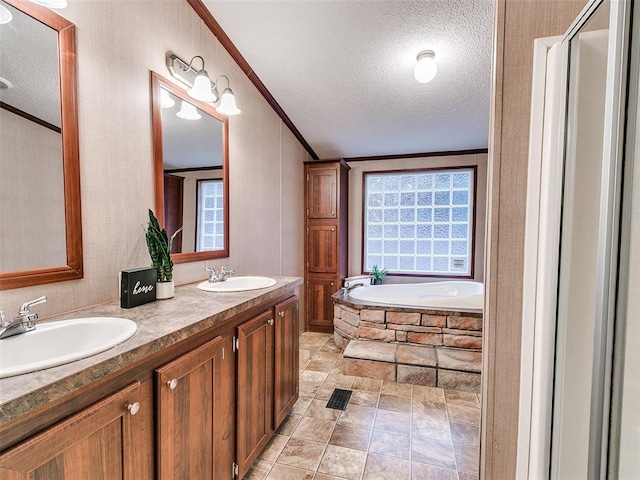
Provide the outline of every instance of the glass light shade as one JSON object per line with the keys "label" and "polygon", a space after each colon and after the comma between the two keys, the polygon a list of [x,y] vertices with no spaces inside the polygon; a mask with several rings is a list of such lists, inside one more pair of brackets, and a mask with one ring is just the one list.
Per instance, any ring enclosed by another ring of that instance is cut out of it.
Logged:
{"label": "glass light shade", "polygon": [[434,79],[437,72],[437,65],[435,59],[435,55],[433,51],[424,51],[418,54],[417,59],[418,61],[414,69],[414,75],[417,81],[421,83],[427,83]]}
{"label": "glass light shade", "polygon": [[0,5],[0,24],[6,24],[10,22],[11,22],[12,18],[13,18],[11,13],[7,8],[2,5]]}
{"label": "glass light shade", "polygon": [[50,8],[55,9],[59,9],[66,8],[68,4],[66,0],[31,0],[31,2],[37,4]]}
{"label": "glass light shade", "polygon": [[167,90],[161,89],[161,107],[164,108],[170,108],[174,106],[175,105],[175,101],[171,98],[169,93]]}
{"label": "glass light shade", "polygon": [[236,105],[235,98],[231,89],[226,87],[221,96],[220,105],[215,109],[219,113],[229,116],[237,115],[241,113],[241,111]]}
{"label": "glass light shade", "polygon": [[215,99],[211,91],[212,87],[211,82],[207,73],[205,70],[200,70],[195,78],[193,87],[188,90],[188,94],[193,98],[200,101],[211,102]]}
{"label": "glass light shade", "polygon": [[192,104],[183,100],[180,111],[176,114],[179,118],[187,120],[197,120],[201,118],[201,115],[197,112],[196,107]]}

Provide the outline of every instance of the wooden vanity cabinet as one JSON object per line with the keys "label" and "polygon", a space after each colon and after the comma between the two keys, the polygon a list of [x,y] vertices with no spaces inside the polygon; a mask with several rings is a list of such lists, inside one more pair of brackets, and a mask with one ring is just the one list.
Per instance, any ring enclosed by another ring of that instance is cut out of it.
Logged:
{"label": "wooden vanity cabinet", "polygon": [[[0,480],[34,479],[59,480],[134,480],[171,479],[226,480],[242,478],[290,411],[298,396],[298,296],[283,296],[268,303],[261,304],[221,325],[199,333],[80,390],[18,420],[17,434],[8,425],[0,429],[0,448],[14,444],[0,454]],[[52,425],[39,430],[38,425]],[[31,431],[40,432],[29,437]]]}
{"label": "wooden vanity cabinet", "polygon": [[236,455],[239,478],[243,477],[286,417],[297,400],[299,391],[299,356],[298,301],[297,297],[292,297],[278,304],[273,309],[265,312],[242,324],[238,328],[236,351],[237,357],[237,425],[236,434],[237,442]]}
{"label": "wooden vanity cabinet", "polygon": [[349,167],[342,159],[305,162],[305,206],[306,210],[305,225],[305,317],[307,330],[331,333],[333,329],[333,308],[330,296],[341,287],[342,281],[347,276],[348,226],[348,175]]}
{"label": "wooden vanity cabinet", "polygon": [[156,370],[156,388],[158,473],[156,477],[162,480],[185,479],[196,478],[200,480],[211,480],[230,477],[232,460],[224,444],[230,429],[225,416],[225,403],[229,402],[233,385],[232,378],[223,378],[224,362],[229,362],[233,360],[225,355],[223,338],[219,336]]}
{"label": "wooden vanity cabinet", "polygon": [[274,312],[270,310],[238,326],[238,332],[236,349],[237,361],[237,404],[236,461],[239,472],[239,478],[243,478],[245,474],[273,435],[273,393],[274,377],[273,373],[274,361]]}
{"label": "wooden vanity cabinet", "polygon": [[80,411],[76,414],[32,437],[0,455],[0,480],[35,479],[58,480],[94,479],[111,480],[130,480],[153,479],[153,473],[148,461],[152,447],[147,440],[147,434],[151,425],[152,399],[138,381],[129,386]]}
{"label": "wooden vanity cabinet", "polygon": [[274,390],[273,429],[276,430],[286,418],[299,396],[299,334],[298,311],[298,300],[296,296],[275,305],[274,376]]}

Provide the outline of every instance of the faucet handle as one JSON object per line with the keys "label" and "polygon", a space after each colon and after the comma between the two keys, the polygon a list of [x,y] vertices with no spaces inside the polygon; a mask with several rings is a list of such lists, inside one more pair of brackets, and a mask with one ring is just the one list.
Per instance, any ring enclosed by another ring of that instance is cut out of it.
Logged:
{"label": "faucet handle", "polygon": [[0,325],[3,329],[6,325],[5,324],[5,312],[4,310],[0,310]]}
{"label": "faucet handle", "polygon": [[48,300],[46,296],[41,296],[41,297],[23,304],[20,309],[19,314],[27,314],[30,312],[30,308],[36,305],[44,303]]}
{"label": "faucet handle", "polygon": [[221,269],[220,271],[221,273],[225,273],[229,275],[233,275],[234,274],[234,270],[229,268],[229,264],[224,264]]}

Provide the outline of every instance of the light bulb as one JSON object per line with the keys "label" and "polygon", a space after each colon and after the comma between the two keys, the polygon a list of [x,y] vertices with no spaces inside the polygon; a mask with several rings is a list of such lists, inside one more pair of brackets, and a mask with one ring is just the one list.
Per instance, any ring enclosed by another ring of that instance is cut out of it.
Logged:
{"label": "light bulb", "polygon": [[201,118],[201,115],[197,111],[194,105],[183,100],[180,111],[176,114],[179,118],[187,120],[197,120]]}
{"label": "light bulb", "polygon": [[175,101],[171,98],[168,91],[163,89],[161,89],[161,107],[164,108],[170,108],[174,106],[175,105]]}
{"label": "light bulb", "polygon": [[5,24],[10,23],[13,17],[11,13],[7,8],[2,5],[0,5],[0,24]]}
{"label": "light bulb", "polygon": [[68,4],[66,0],[31,0],[32,3],[35,3],[43,6],[46,7],[54,9],[59,9],[66,8]]}
{"label": "light bulb", "polygon": [[200,70],[195,78],[193,87],[188,91],[189,96],[197,100],[201,101],[210,102],[214,101],[214,97],[211,90],[211,82],[207,73],[205,70]]}
{"label": "light bulb", "polygon": [[219,113],[229,116],[237,115],[241,113],[241,110],[237,107],[233,93],[230,88],[226,88],[223,92],[221,97],[220,104],[215,110]]}
{"label": "light bulb", "polygon": [[427,83],[434,79],[437,72],[437,66],[434,52],[430,50],[420,52],[417,56],[417,63],[414,69],[414,75],[417,81],[421,83]]}

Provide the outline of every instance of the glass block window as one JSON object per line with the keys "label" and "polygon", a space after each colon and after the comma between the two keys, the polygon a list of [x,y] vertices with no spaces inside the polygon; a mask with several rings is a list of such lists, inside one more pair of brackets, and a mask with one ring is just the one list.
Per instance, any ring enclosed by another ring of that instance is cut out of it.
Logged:
{"label": "glass block window", "polygon": [[224,248],[224,212],[223,205],[224,193],[222,180],[199,180],[197,183],[197,207],[196,240],[196,251],[203,251],[220,250]]}
{"label": "glass block window", "polygon": [[397,172],[365,172],[363,225],[364,231],[364,271],[370,272],[374,265],[388,269],[390,273],[425,275],[471,276],[475,168]]}

